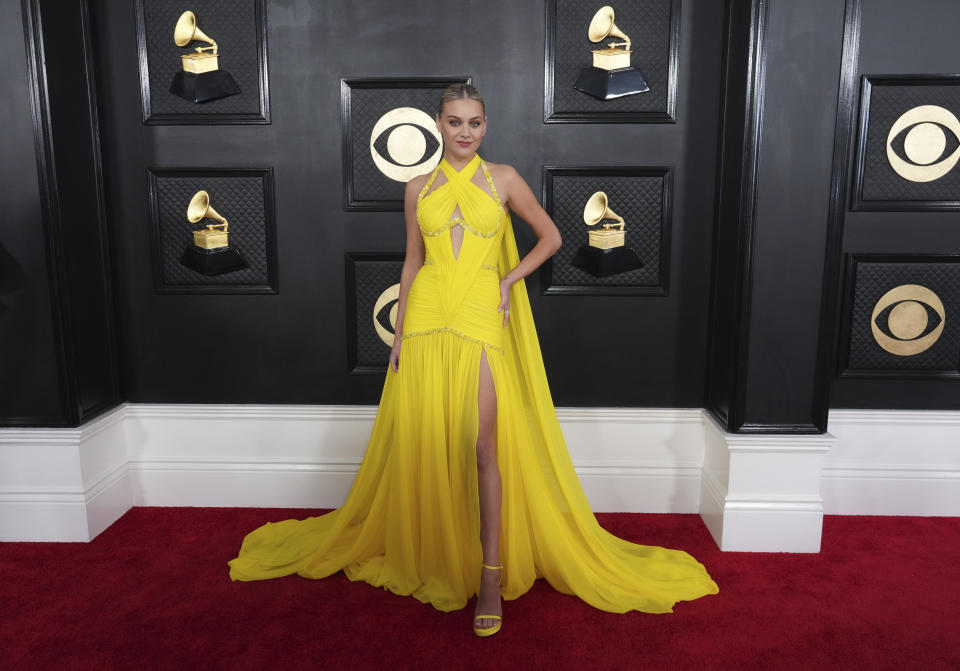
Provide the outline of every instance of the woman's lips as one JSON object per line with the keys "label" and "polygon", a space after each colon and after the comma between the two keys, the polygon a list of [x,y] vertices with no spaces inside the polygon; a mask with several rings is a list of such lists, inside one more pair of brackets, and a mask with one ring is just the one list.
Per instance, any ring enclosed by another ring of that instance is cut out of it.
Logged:
{"label": "woman's lips", "polygon": [[465,147],[472,145],[472,141],[465,141],[467,142],[461,141],[457,141],[457,142],[460,146]]}

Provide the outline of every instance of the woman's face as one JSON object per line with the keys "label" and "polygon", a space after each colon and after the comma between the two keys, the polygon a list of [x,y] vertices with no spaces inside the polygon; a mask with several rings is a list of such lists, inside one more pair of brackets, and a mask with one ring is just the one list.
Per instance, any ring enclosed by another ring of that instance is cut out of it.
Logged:
{"label": "woman's face", "polygon": [[481,103],[471,98],[462,98],[444,103],[442,114],[437,117],[437,124],[444,141],[444,155],[465,161],[469,160],[479,147],[486,125],[486,120]]}

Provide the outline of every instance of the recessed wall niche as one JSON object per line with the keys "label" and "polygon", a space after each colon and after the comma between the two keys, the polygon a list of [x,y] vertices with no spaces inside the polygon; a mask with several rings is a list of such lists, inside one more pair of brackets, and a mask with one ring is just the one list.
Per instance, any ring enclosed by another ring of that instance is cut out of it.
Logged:
{"label": "recessed wall niche", "polygon": [[388,252],[349,252],[345,255],[346,269],[346,310],[348,369],[351,374],[367,374],[380,375],[385,374],[393,342],[399,297],[399,285],[404,258],[404,254]]}
{"label": "recessed wall niche", "polygon": [[855,254],[847,257],[841,345],[839,351],[838,374],[842,377],[960,378],[960,255]]}
{"label": "recessed wall niche", "polygon": [[[619,3],[587,2],[580,0],[546,0],[544,119],[545,123],[674,123],[676,118],[681,1],[677,0],[633,0]],[[598,86],[604,89],[604,99],[586,91]],[[622,95],[625,91],[642,91],[633,85],[638,81],[650,90]],[[626,76],[623,65],[634,69],[633,77]],[[608,49],[610,42],[621,45]],[[596,50],[610,52],[593,55]]]}
{"label": "recessed wall niche", "polygon": [[943,75],[864,75],[861,82],[860,117],[853,181],[851,209],[856,210],[919,211],[960,210],[960,116],[960,74]]}
{"label": "recessed wall niche", "polygon": [[134,0],[139,60],[142,118],[144,124],[270,124],[270,114],[265,0],[197,0],[186,5],[170,0]]}
{"label": "recessed wall niche", "polygon": [[543,170],[543,200],[545,209],[555,222],[564,240],[561,249],[541,266],[541,291],[545,294],[602,295],[668,295],[670,232],[672,208],[673,169],[665,166],[613,166],[567,167],[545,166]]}
{"label": "recessed wall niche", "polygon": [[278,293],[273,171],[270,167],[242,169],[190,168],[148,168],[147,172],[150,230],[155,289],[157,293]]}
{"label": "recessed wall niche", "polygon": [[472,77],[388,78],[345,78],[341,80],[341,112],[342,128],[344,209],[348,211],[403,211],[404,184],[412,177],[432,170],[441,161],[443,144],[435,122],[436,107],[441,93],[450,84],[461,82],[472,84]]}

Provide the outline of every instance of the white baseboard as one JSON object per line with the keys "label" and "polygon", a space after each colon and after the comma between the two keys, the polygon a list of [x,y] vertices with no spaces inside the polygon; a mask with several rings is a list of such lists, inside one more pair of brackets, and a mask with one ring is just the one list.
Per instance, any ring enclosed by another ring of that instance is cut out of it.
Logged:
{"label": "white baseboard", "polygon": [[0,429],[0,541],[90,541],[126,512],[133,504],[128,467],[125,407],[121,406],[76,429]]}
{"label": "white baseboard", "polygon": [[[329,508],[340,506],[353,482],[373,426],[375,406],[182,405],[125,404],[77,429],[0,429],[0,540],[89,541],[133,506],[235,506]],[[801,529],[821,514],[859,514],[960,515],[960,450],[951,448],[960,433],[960,413],[907,413],[900,411],[833,411],[830,416],[835,445],[823,457],[819,514],[816,499],[793,491],[789,475],[772,478],[769,490],[756,500],[706,479],[706,414],[700,409],[562,408],[556,409],[571,456],[590,504],[596,512],[651,512],[700,513],[713,532],[718,508],[742,528],[761,527],[778,515],[792,515]],[[752,459],[748,446],[741,451]]]}
{"label": "white baseboard", "polygon": [[706,445],[701,488],[701,517],[720,548],[726,551],[792,552],[820,552],[824,500],[820,496],[822,459],[832,446],[835,437],[828,433],[820,435],[730,434],[708,415],[705,422]]}
{"label": "white baseboard", "polygon": [[872,515],[960,516],[960,411],[848,410],[835,409],[829,415],[829,429],[837,438],[837,445],[824,461],[822,485],[825,512],[829,514]]}
{"label": "white baseboard", "polygon": [[[376,406],[191,406],[175,413],[170,406],[131,405],[126,413],[133,431],[145,439],[131,446],[129,459],[134,505],[165,506],[337,507],[343,503],[361,463],[377,410]],[[558,414],[571,457],[594,511],[655,512],[697,512],[698,506],[699,471],[702,460],[702,417],[700,409],[558,409]]]}

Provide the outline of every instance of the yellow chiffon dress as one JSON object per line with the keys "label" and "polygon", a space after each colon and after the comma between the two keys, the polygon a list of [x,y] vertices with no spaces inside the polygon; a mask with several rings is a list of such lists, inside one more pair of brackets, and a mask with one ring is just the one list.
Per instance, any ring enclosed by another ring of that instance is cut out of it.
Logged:
{"label": "yellow chiffon dress", "polygon": [[[343,506],[324,515],[265,524],[244,537],[238,556],[228,562],[231,580],[258,580],[293,574],[318,579],[342,570],[348,578],[411,596],[442,611],[460,610],[479,589],[482,558],[476,459],[480,351],[485,351],[495,385],[497,404],[495,435],[502,490],[500,556],[502,598],[512,600],[527,592],[537,578],[604,611],[672,612],[674,603],[719,592],[704,566],[684,551],[631,543],[609,533],[598,524],[575,473],[552,402],[524,280],[511,287],[511,314],[505,329],[499,312],[499,278],[520,263],[511,218],[501,202],[486,164],[477,153],[459,173],[443,158],[417,197],[417,217],[425,245],[425,261],[410,286],[406,306],[398,371],[388,367],[376,418],[361,467]],[[449,228],[458,222],[464,229],[459,253],[455,256]],[[471,179],[479,166],[483,169],[490,192]],[[441,169],[447,180],[427,194]]]}

